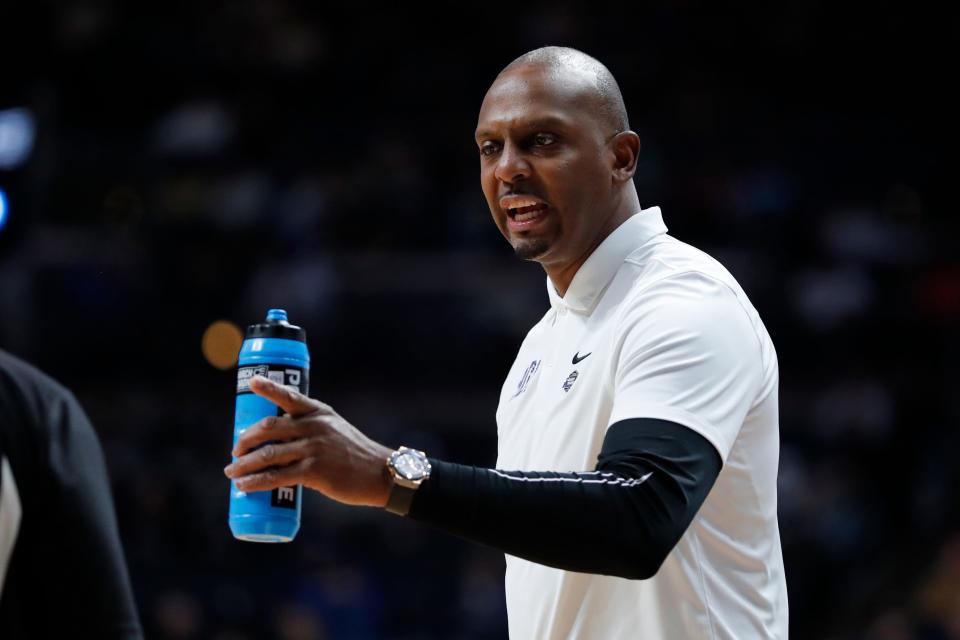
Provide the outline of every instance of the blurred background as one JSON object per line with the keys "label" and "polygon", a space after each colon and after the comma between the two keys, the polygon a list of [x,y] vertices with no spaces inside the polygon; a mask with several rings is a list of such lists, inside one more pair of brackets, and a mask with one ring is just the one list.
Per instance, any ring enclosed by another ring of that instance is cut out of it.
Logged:
{"label": "blurred background", "polygon": [[957,112],[948,99],[957,22],[918,9],[841,11],[831,2],[791,2],[726,12],[689,2],[661,0],[625,11],[624,4],[441,5],[385,10],[373,2],[334,7],[290,0],[155,4],[65,0],[0,6],[0,347],[40,366],[76,392],[103,440],[135,593],[149,637],[177,639],[506,638],[502,555],[374,510],[343,508],[312,492],[305,494],[302,530],[293,544],[274,546],[235,542],[227,527],[228,483],[221,473],[230,456],[235,384],[229,328],[259,321],[268,307],[283,307],[306,330],[313,359],[311,392],[387,446],[410,445],[454,462],[492,466],[496,456],[494,413],[500,387],[524,334],[549,306],[541,267],[516,260],[491,221],[481,191],[473,130],[482,96],[499,69],[522,52],[550,43],[579,47],[607,64],[619,81],[643,147],[636,181],[644,206],[660,205],[671,234],[712,254],[732,270],[758,309],[779,351],[781,381],[780,523],[787,571],[793,638],[960,639],[960,545],[957,384],[960,379],[960,260],[946,166]]}

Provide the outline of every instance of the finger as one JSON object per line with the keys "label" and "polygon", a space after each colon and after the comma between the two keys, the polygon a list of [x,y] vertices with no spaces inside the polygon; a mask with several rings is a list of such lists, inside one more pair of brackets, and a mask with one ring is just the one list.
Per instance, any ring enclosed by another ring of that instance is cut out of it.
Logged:
{"label": "finger", "polygon": [[238,490],[248,492],[271,490],[278,487],[304,484],[304,475],[307,468],[307,463],[304,459],[300,461],[283,467],[265,470],[261,472],[244,476],[233,481]]}
{"label": "finger", "polygon": [[238,458],[225,468],[224,472],[227,477],[236,478],[264,470],[269,467],[284,466],[303,458],[305,454],[303,442],[291,442],[287,443],[273,443],[267,444]]}
{"label": "finger", "polygon": [[278,384],[262,376],[254,376],[250,381],[250,389],[255,393],[269,400],[283,409],[292,416],[296,417],[310,413],[318,409],[318,404],[308,397],[289,387]]}
{"label": "finger", "polygon": [[233,457],[238,457],[268,441],[286,441],[304,437],[310,433],[310,424],[299,422],[287,416],[267,416],[242,432],[239,437],[232,451]]}

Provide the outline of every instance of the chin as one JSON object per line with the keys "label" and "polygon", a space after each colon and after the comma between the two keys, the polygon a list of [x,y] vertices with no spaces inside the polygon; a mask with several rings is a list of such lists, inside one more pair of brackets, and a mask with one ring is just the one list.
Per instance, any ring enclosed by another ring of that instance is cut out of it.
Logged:
{"label": "chin", "polygon": [[546,240],[540,239],[534,240],[522,240],[514,245],[514,249],[515,255],[521,259],[533,261],[547,253],[550,247],[549,243]]}

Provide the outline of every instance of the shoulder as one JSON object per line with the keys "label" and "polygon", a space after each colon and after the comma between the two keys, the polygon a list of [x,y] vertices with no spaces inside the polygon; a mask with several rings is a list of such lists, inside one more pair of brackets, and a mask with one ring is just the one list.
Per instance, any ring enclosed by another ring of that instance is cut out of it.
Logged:
{"label": "shoulder", "polygon": [[43,371],[5,351],[0,350],[0,384],[9,389],[15,389],[26,396],[42,400],[49,400],[53,398],[73,397],[71,392]]}
{"label": "shoulder", "polygon": [[625,260],[626,280],[625,294],[619,304],[617,326],[619,332],[642,330],[649,339],[667,339],[692,331],[702,339],[724,342],[739,340],[739,346],[758,350],[762,341],[762,323],[744,291],[726,268],[710,255],[670,236],[664,235],[633,253]]}
{"label": "shoulder", "polygon": [[15,425],[27,424],[36,427],[46,422],[51,410],[66,404],[71,405],[76,402],[71,392],[58,382],[35,367],[0,349],[0,430],[9,430]]}
{"label": "shoulder", "polygon": [[666,301],[673,299],[699,300],[706,306],[712,301],[735,300],[747,315],[751,315],[754,311],[749,299],[732,274],[718,261],[704,251],[664,234],[630,254],[625,260],[623,272],[629,283],[622,301],[624,307],[659,299]]}
{"label": "shoulder", "polygon": [[634,251],[625,260],[625,267],[628,271],[633,284],[631,293],[638,293],[653,285],[666,286],[673,284],[680,286],[695,287],[697,283],[712,282],[725,285],[735,295],[740,296],[743,292],[733,275],[718,261],[707,253],[671,236],[664,234]]}

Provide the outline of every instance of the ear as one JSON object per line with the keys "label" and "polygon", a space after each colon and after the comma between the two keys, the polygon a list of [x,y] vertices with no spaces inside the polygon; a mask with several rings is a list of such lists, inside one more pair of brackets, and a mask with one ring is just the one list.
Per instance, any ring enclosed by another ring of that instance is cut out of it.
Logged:
{"label": "ear", "polygon": [[625,182],[631,179],[635,173],[640,147],[640,138],[634,131],[625,131],[617,134],[611,141],[611,149],[614,156],[614,163],[612,169],[612,178],[618,182]]}

